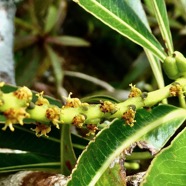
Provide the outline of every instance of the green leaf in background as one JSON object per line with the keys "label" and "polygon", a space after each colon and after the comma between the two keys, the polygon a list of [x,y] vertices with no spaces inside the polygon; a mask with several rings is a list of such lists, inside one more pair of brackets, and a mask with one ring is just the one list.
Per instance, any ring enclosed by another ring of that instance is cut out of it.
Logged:
{"label": "green leaf in background", "polygon": [[186,127],[183,131],[178,134],[169,146],[161,151],[154,159],[151,163],[151,164],[146,174],[146,175],[144,182],[140,185],[147,186],[155,186],[159,185],[174,186],[185,186],[186,180],[186,144],[185,146],[186,138]]}
{"label": "green leaf in background", "polygon": [[34,23],[41,28],[44,26],[45,22],[45,17],[47,14],[47,12],[51,4],[52,0],[48,0],[42,1],[38,0],[34,0],[30,2],[31,7],[32,11],[31,9],[32,14],[31,15]]}
{"label": "green leaf in background", "polygon": [[150,111],[143,109],[137,111],[136,118],[136,124],[132,127],[126,125],[122,119],[118,120],[114,120],[112,124],[107,128],[103,130],[97,135],[96,139],[89,144],[86,150],[82,154],[77,163],[77,167],[73,171],[70,179],[67,185],[70,186],[94,186],[112,162],[121,152],[139,139],[144,135],[149,132],[153,130],[157,127],[163,124],[169,123],[171,126],[171,123],[180,118],[185,118],[186,112],[185,110],[170,106],[166,105],[161,105],[156,107]]}
{"label": "green leaf in background", "polygon": [[143,47],[148,49],[163,61],[165,58],[165,54],[163,49],[161,45],[160,44],[150,32],[130,6],[129,6],[127,2],[123,0],[122,1],[118,0],[110,0],[106,1],[96,0],[73,0],[76,2],[82,7],[89,12],[116,31]]}
{"label": "green leaf in background", "polygon": [[26,49],[25,49],[24,53],[18,54],[21,55],[17,57],[16,68],[16,83],[19,85],[24,85],[29,87],[33,82],[34,80],[34,76],[35,78],[38,71],[37,71],[41,61],[42,55],[38,47],[36,46],[37,47],[33,47]]}
{"label": "green leaf in background", "polygon": [[63,36],[58,36],[48,37],[47,40],[48,43],[51,43],[63,46],[81,47],[86,47],[90,46],[90,43],[87,41],[81,38],[73,36],[69,36],[65,35]]}
{"label": "green leaf in background", "polygon": [[48,45],[45,46],[45,47],[51,63],[53,68],[54,73],[56,80],[57,89],[59,90],[62,85],[63,77],[63,72],[61,66],[61,61],[62,61],[55,51]]}
{"label": "green leaf in background", "polygon": [[127,73],[122,81],[120,85],[120,87],[128,87],[128,85],[132,82],[136,82],[137,78],[138,79],[145,74],[146,77],[148,77],[148,72],[153,73],[151,72],[150,71],[150,66],[146,56],[144,52],[140,54],[130,67],[129,71]]}
{"label": "green leaf in background", "polygon": [[44,24],[45,28],[44,29],[45,33],[46,33],[50,32],[55,25],[57,21],[57,16],[58,14],[57,9],[56,7],[51,5],[52,6],[49,6],[47,15],[45,21],[45,26]]}
{"label": "green leaf in background", "polygon": [[166,8],[165,1],[163,0],[151,0],[153,1],[149,1],[151,2],[153,6],[153,11],[154,9],[155,13],[159,26],[164,42],[170,56],[172,54],[174,50],[173,47],[172,38],[169,25],[169,21]]}
{"label": "green leaf in background", "polygon": [[25,36],[18,36],[15,38],[14,45],[14,51],[16,51],[30,46],[34,44],[38,41],[38,37],[35,35],[27,35]]}

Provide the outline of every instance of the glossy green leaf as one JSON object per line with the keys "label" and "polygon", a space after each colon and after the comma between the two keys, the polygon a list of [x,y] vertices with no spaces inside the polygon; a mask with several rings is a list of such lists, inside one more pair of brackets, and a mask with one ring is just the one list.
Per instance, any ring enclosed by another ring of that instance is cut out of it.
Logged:
{"label": "glossy green leaf", "polygon": [[159,25],[160,30],[166,46],[168,50],[169,54],[172,54],[174,50],[173,47],[172,38],[169,25],[169,21],[166,8],[165,1],[166,0],[154,0],[150,1],[152,4],[152,8],[155,12],[156,17]]}
{"label": "glossy green leaf", "polygon": [[142,2],[141,1],[131,0],[123,0],[134,10],[132,11],[137,12],[137,15],[147,28],[150,30],[150,27],[148,22],[147,17],[143,8]]}
{"label": "glossy green leaf", "polygon": [[[140,140],[140,141],[145,142],[145,146],[150,149],[152,153],[156,153],[163,148],[163,147],[176,131],[182,124],[184,122],[185,118],[184,115],[182,118],[178,118],[172,121],[171,120],[171,124],[169,123],[162,124],[162,125],[156,128],[152,131],[143,136]],[[159,111],[161,112],[161,108]]]}
{"label": "glossy green leaf", "polygon": [[7,153],[0,153],[0,158],[1,162],[0,163],[0,173],[10,172],[15,171],[28,169],[26,170],[33,170],[33,169],[37,170],[41,170],[46,171],[47,169],[49,170],[58,171],[60,167],[60,165],[59,158],[57,162],[56,160],[58,159],[56,157],[52,157],[50,156],[37,154],[29,152],[23,153],[11,153],[5,152]]}
{"label": "glossy green leaf", "polygon": [[156,107],[151,111],[147,111],[144,109],[138,110],[136,117],[136,121],[135,126],[131,127],[125,124],[122,119],[118,120],[114,120],[112,124],[107,128],[103,130],[97,135],[96,139],[89,144],[86,150],[82,154],[77,163],[77,167],[73,171],[70,179],[67,185],[69,186],[73,186],[77,185],[82,186],[88,186],[93,185],[97,182],[114,159],[116,157],[125,149],[138,140],[144,135],[149,132],[153,130],[157,127],[163,124],[168,123],[171,125],[172,122],[181,118],[185,119],[186,111],[183,109],[178,109],[178,108],[166,105],[161,105]]}
{"label": "glossy green leaf", "polygon": [[9,130],[4,131],[0,131],[0,146],[1,148],[5,148],[17,150],[28,151],[35,153],[46,155],[57,156],[59,157],[60,149],[58,148],[60,148],[59,144],[60,142],[59,137],[60,139],[60,133],[58,129],[52,128],[52,132],[50,133],[50,137],[42,137],[38,138],[33,131],[29,130],[32,128],[36,128],[35,127],[34,125],[28,125],[23,127],[19,126],[15,126],[15,132],[13,132]]}
{"label": "glossy green leaf", "polygon": [[107,186],[111,185],[110,186],[114,185],[119,186],[126,186],[126,173],[124,165],[124,161],[121,157],[121,160],[120,158],[116,158],[115,163],[114,161],[113,165],[109,166],[102,176],[95,185],[96,186]]}
{"label": "glossy green leaf", "polygon": [[128,38],[134,42],[142,46],[143,47],[148,49],[162,60],[164,60],[165,56],[165,54],[162,47],[152,34],[151,34],[147,28],[126,1],[114,0],[103,1],[99,0],[75,0],[75,2],[76,2],[86,10],[92,14],[106,24],[112,28]]}
{"label": "glossy green leaf", "polygon": [[[49,137],[42,137],[38,138],[33,131],[29,130],[35,126],[33,125],[24,125],[24,127],[17,125],[19,126],[15,126],[15,133],[8,130],[4,131],[0,131],[0,148],[1,146],[0,155],[0,172],[8,172],[17,170],[34,169],[49,169],[47,168],[54,169],[60,171],[61,167],[60,156],[60,130],[53,128],[51,132],[49,133]],[[61,155],[65,155],[65,163],[62,168],[69,171],[73,166],[73,158],[74,154],[70,154],[69,147],[68,148],[69,143],[67,138],[63,138],[66,139],[61,143],[63,143],[66,151]],[[78,156],[84,148],[88,144],[88,140],[84,139],[80,136],[72,135],[72,145],[74,149],[77,153]],[[10,148],[12,150],[16,150],[17,153],[10,152]],[[5,153],[2,153],[2,149],[3,151],[7,149],[9,150]],[[65,134],[65,137],[67,137],[68,134]]]}
{"label": "glossy green leaf", "polygon": [[[30,129],[31,128],[35,128],[34,125],[28,125],[23,127],[17,126],[15,126],[15,132],[12,132],[8,130],[4,131],[0,131],[0,146],[1,148],[0,153],[1,151],[0,158],[0,172],[3,172],[27,169],[40,168],[60,169],[60,147],[59,134],[59,130],[58,130],[54,128],[50,134],[50,137],[46,138],[47,137],[42,137],[38,138]],[[6,153],[2,153],[3,148],[4,150],[9,149]],[[15,151],[11,152],[11,150],[17,150]],[[20,151],[16,152],[18,149]]]}
{"label": "glossy green leaf", "polygon": [[81,38],[73,36],[69,36],[65,35],[63,36],[56,36],[47,38],[47,42],[50,43],[51,43],[63,46],[81,47],[86,47],[90,46],[90,43],[87,41]]}
{"label": "glossy green leaf", "polygon": [[155,157],[150,166],[146,174],[145,181],[140,185],[147,186],[165,185],[170,186],[184,186],[186,182],[186,148],[185,144],[186,138],[186,128],[181,132],[179,133],[168,147],[163,150]]}

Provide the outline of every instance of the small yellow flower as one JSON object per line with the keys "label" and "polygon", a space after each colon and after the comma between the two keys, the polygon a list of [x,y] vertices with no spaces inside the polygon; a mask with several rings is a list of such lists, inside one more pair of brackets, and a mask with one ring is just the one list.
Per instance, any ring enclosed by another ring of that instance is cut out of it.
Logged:
{"label": "small yellow flower", "polygon": [[129,109],[125,112],[123,114],[122,118],[125,120],[126,124],[132,127],[136,121],[135,118],[136,110],[132,108],[134,107],[130,106],[129,105]]}
{"label": "small yellow flower", "polygon": [[43,135],[47,137],[49,136],[47,135],[51,130],[51,126],[49,126],[45,124],[43,124],[37,123],[36,126],[36,128],[31,130],[36,132],[36,136],[39,137],[43,136]]}
{"label": "small yellow flower", "polygon": [[138,97],[142,95],[142,94],[141,90],[134,85],[130,84],[129,85],[131,88],[130,93],[128,97],[130,98],[134,97]]}
{"label": "small yellow flower", "polygon": [[60,122],[59,118],[60,120],[60,109],[58,107],[54,106],[49,108],[46,110],[46,116],[56,127],[57,128],[59,129],[59,125],[58,125]]}
{"label": "small yellow flower", "polygon": [[101,103],[100,108],[103,113],[108,113],[112,114],[116,113],[118,109],[117,108],[115,104],[109,101],[106,101],[102,102],[101,100]]}
{"label": "small yellow flower", "polygon": [[86,134],[87,136],[94,135],[95,135],[96,131],[98,131],[98,129],[96,125],[92,124],[88,124],[87,127],[87,129],[90,131]]}
{"label": "small yellow flower", "polygon": [[14,124],[18,123],[22,125],[23,125],[23,119],[28,118],[29,118],[30,115],[26,112],[25,108],[19,108],[17,109],[12,108],[8,109],[8,110],[4,112],[4,116],[6,117],[5,127],[4,125],[3,130],[6,130],[7,127],[9,127],[11,131],[14,131],[13,123]]}
{"label": "small yellow flower", "polygon": [[67,108],[71,107],[72,108],[76,108],[82,105],[81,101],[77,98],[71,98],[72,93],[69,93],[69,95],[66,99],[65,97],[66,101],[66,103],[63,107],[63,108]]}
{"label": "small yellow flower", "polygon": [[39,106],[45,105],[49,105],[49,101],[45,98],[43,98],[44,91],[43,93],[43,91],[35,95],[38,97],[38,98],[36,102],[34,103]]}
{"label": "small yellow flower", "polygon": [[76,116],[73,118],[72,124],[77,127],[80,128],[82,127],[86,119],[85,115],[81,114]]}
{"label": "small yellow flower", "polygon": [[177,96],[179,96],[182,92],[183,94],[182,88],[180,84],[176,82],[172,83],[172,86],[170,88],[170,96],[174,97]]}
{"label": "small yellow flower", "polygon": [[18,89],[13,93],[15,97],[16,96],[18,99],[22,100],[26,100],[24,101],[29,102],[32,100],[32,93],[30,89],[24,86],[25,87],[22,87]]}

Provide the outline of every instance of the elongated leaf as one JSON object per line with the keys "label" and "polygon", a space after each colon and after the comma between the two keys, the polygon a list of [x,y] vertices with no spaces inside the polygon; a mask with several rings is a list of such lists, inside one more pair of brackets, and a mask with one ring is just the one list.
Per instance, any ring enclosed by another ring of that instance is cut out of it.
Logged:
{"label": "elongated leaf", "polygon": [[[147,148],[149,147],[152,152],[152,153],[156,153],[162,149],[163,147],[175,132],[181,125],[185,119],[184,117],[179,119],[178,119],[171,122],[171,125],[168,123],[163,124],[152,131],[143,136],[140,140],[141,141],[146,143],[144,144],[148,147]],[[161,113],[161,110],[160,111]]]}
{"label": "elongated leaf", "polygon": [[150,32],[130,6],[129,6],[127,2],[123,0],[110,0],[106,1],[96,0],[73,0],[76,2],[86,10],[92,14],[106,24],[131,40],[136,43],[144,47],[145,48],[147,48],[156,55],[162,60],[164,60],[165,56],[164,52],[162,47],[152,34]]}
{"label": "elongated leaf", "polygon": [[17,126],[14,133],[8,130],[6,131],[0,131],[0,147],[3,148],[13,149],[18,150],[27,151],[40,154],[51,156],[58,156],[59,158],[60,150],[60,144],[59,137],[60,135],[59,130],[55,129],[51,131],[50,137],[46,138],[47,137],[42,137],[38,138],[30,129],[35,127],[32,125],[27,127],[26,126],[22,127]]}
{"label": "elongated leaf", "polygon": [[47,169],[57,171],[55,170],[59,170],[60,166],[60,164],[59,157],[53,157],[45,155],[37,154],[29,152],[25,152],[27,153],[0,153],[1,160],[0,165],[0,173],[7,172],[15,171],[20,170],[31,169],[40,170],[44,170],[46,171]]}
{"label": "elongated leaf", "polygon": [[[32,125],[28,125],[28,128],[25,124],[24,127],[15,126],[15,132],[8,131],[0,131],[0,172],[8,172],[18,170],[33,169],[39,169],[43,168],[44,169],[48,168],[53,169],[57,169],[57,171],[60,171],[61,164],[60,161],[60,130],[53,128],[51,132],[49,133],[49,137],[42,137],[38,138],[30,129],[35,127]],[[73,158],[74,154],[70,154],[69,150],[70,148],[68,139],[64,139],[66,140],[63,142],[65,149],[64,155],[65,157],[64,169],[69,171],[73,167],[74,163],[73,162]],[[72,135],[72,141],[73,141],[72,145],[75,150],[79,155],[84,148],[88,141],[78,136]],[[2,153],[2,149],[10,149],[6,153]],[[65,138],[68,134],[65,134]],[[25,153],[19,153],[23,151]],[[13,153],[14,151],[15,149],[15,153]],[[17,154],[17,150],[19,150],[18,152]],[[14,150],[11,152],[9,151]]]}
{"label": "elongated leaf", "polygon": [[166,46],[168,50],[169,54],[172,54],[174,50],[173,47],[172,39],[170,30],[168,17],[165,3],[165,0],[151,0],[153,1],[149,1],[153,4],[153,9],[155,12],[156,17],[158,21],[161,33],[164,40]]}
{"label": "elongated leaf", "polygon": [[37,36],[33,35],[28,35],[24,36],[16,36],[14,43],[14,51],[16,51],[30,46],[31,45],[35,44],[36,43],[38,39]]}
{"label": "elongated leaf", "polygon": [[172,141],[171,145],[166,148],[154,158],[148,171],[147,171],[145,180],[143,184],[141,185],[146,186],[167,185],[184,186],[186,182],[186,148],[185,144],[186,138],[186,128]]}
{"label": "elongated leaf", "polygon": [[77,37],[64,35],[65,36],[56,36],[47,38],[47,42],[52,43],[63,46],[81,47],[86,47],[90,46],[90,43],[87,41],[81,38]]}
{"label": "elongated leaf", "polygon": [[39,64],[40,66],[40,61],[42,57],[42,53],[40,52],[39,51],[38,47],[33,47],[35,48],[30,48],[24,51],[24,54],[19,54],[21,55],[19,60],[17,61],[16,66],[16,80],[17,84],[21,85],[25,85],[29,87],[33,83],[34,79],[34,77],[36,77],[37,72]]}
{"label": "elongated leaf", "polygon": [[115,165],[110,166],[104,173],[97,183],[94,185],[99,186],[115,186],[113,185],[120,186],[126,186],[126,174],[124,164],[124,160],[122,159],[116,158],[115,162],[113,164]]}
{"label": "elongated leaf", "polygon": [[48,45],[46,45],[46,50],[48,54],[50,61],[53,67],[54,73],[56,80],[57,88],[61,87],[62,85],[63,76],[63,72],[61,66],[61,61],[59,57],[53,49]]}
{"label": "elongated leaf", "polygon": [[[144,50],[146,54],[150,64],[152,70],[157,82],[159,88],[163,88],[164,86],[164,81],[161,69],[160,63],[157,57],[154,56],[150,50],[144,48]],[[133,10],[134,11],[139,13],[137,14],[140,19],[144,24],[150,32],[152,32],[151,31],[146,15],[142,5],[141,1],[131,0],[126,0],[126,1]]]}
{"label": "elongated leaf", "polygon": [[74,167],[77,160],[76,161],[76,157],[73,149],[71,138],[70,130],[70,126],[68,125],[63,125],[61,131],[62,129],[61,140],[61,173],[65,175],[69,175]]}
{"label": "elongated leaf", "polygon": [[[59,134],[59,130],[56,129],[51,131],[51,137],[46,138],[46,137],[42,138],[44,137],[39,138],[30,130],[25,126],[23,127],[14,127],[16,128],[15,132],[12,132],[8,130],[6,131],[0,131],[0,147],[2,148],[0,151],[1,152],[0,157],[0,172],[6,172],[18,170],[33,169],[43,169],[47,168],[54,169],[60,169],[60,145],[59,136],[58,139]],[[5,149],[5,153],[2,153],[2,149]],[[17,150],[19,150],[18,152],[17,154]],[[54,135],[55,137],[52,136]]]}
{"label": "elongated leaf", "polygon": [[[125,149],[144,135],[150,131],[154,130],[157,127],[168,122],[171,126],[171,123],[184,118],[185,120],[186,111],[183,109],[178,109],[174,107],[166,105],[162,105],[155,108],[151,111],[147,111],[143,109],[138,111],[136,117],[136,124],[132,127],[124,124],[123,120],[114,120],[112,124],[107,128],[100,132],[96,138],[95,141],[91,142],[80,158],[79,158],[77,166],[72,173],[71,178],[67,185],[69,186],[73,186],[77,185],[82,186],[86,186],[95,185],[107,168],[114,159],[117,156]],[[161,107],[161,112],[159,111]]]}
{"label": "elongated leaf", "polygon": [[44,30],[46,34],[47,33],[51,31],[57,21],[57,9],[56,7],[51,5],[50,7],[49,5],[48,11],[45,22],[45,26]]}
{"label": "elongated leaf", "polygon": [[143,8],[142,2],[141,1],[131,0],[123,0],[134,10],[132,11],[137,12],[137,15],[147,28],[150,30],[150,27],[148,22],[147,17]]}

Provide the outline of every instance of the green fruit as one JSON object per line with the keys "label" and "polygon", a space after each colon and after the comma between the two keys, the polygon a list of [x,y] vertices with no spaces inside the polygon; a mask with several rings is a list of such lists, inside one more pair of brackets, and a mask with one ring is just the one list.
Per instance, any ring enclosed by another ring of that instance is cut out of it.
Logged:
{"label": "green fruit", "polygon": [[177,66],[177,68],[179,72],[180,76],[182,76],[186,74],[186,58],[182,55],[184,54],[179,53],[181,52],[175,51],[174,53]]}
{"label": "green fruit", "polygon": [[169,78],[174,80],[178,78],[179,76],[179,72],[177,66],[175,57],[169,56],[165,58],[163,65],[163,69],[166,74]]}

